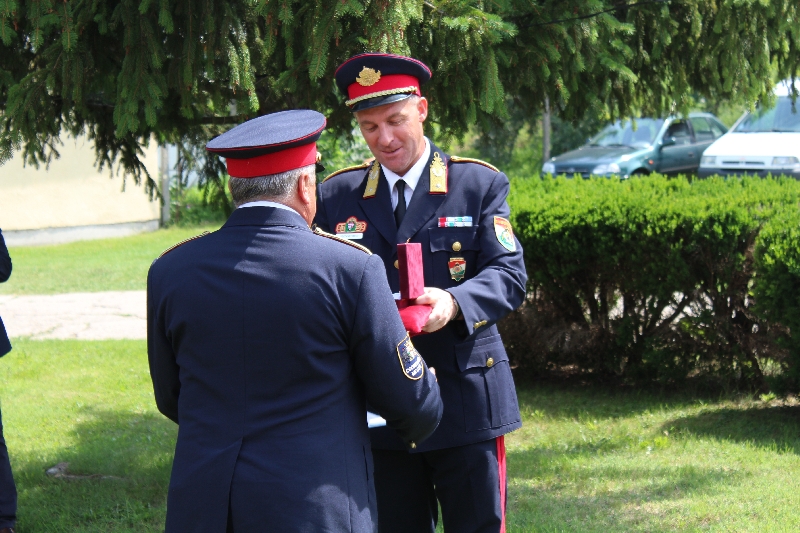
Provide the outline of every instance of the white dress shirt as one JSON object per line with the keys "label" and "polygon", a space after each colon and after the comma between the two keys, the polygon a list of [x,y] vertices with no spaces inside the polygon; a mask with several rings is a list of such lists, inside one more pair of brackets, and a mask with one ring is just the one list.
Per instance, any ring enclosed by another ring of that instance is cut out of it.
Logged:
{"label": "white dress shirt", "polygon": [[431,146],[429,141],[425,136],[425,150],[421,156],[405,175],[401,177],[382,165],[381,166],[390,188],[391,194],[392,208],[393,212],[398,203],[398,194],[396,186],[397,182],[401,179],[405,180],[406,185],[404,193],[405,201],[407,207],[411,199],[414,191],[418,184],[419,180],[431,153]]}
{"label": "white dress shirt", "polygon": [[277,202],[269,201],[252,201],[241,205],[237,208],[256,207],[261,206],[266,207],[270,207],[282,209],[294,212],[301,216],[299,212],[292,208],[286,205]]}

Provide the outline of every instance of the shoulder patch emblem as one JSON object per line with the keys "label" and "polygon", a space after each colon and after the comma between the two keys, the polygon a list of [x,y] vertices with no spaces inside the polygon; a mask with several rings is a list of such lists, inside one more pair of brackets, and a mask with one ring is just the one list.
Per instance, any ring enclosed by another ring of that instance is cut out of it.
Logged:
{"label": "shoulder patch emblem", "polygon": [[181,246],[191,241],[205,236],[211,233],[207,231],[200,234],[186,239],[177,243],[163,251],[159,256],[159,258],[163,256]]}
{"label": "shoulder patch emblem", "polygon": [[421,356],[411,341],[407,333],[406,336],[397,346],[398,357],[400,361],[401,367],[406,377],[412,380],[418,380],[424,375],[424,364]]}
{"label": "shoulder patch emblem", "polygon": [[454,163],[460,163],[465,162],[478,164],[486,167],[496,172],[500,172],[500,170],[492,165],[484,161],[478,159],[461,157],[457,156],[452,156],[448,159]]}
{"label": "shoulder patch emblem", "polygon": [[323,231],[318,228],[319,227],[314,227],[313,232],[317,235],[345,244],[360,250],[368,254],[368,255],[372,255],[372,252],[366,247],[351,241]]}
{"label": "shoulder patch emblem", "polygon": [[516,244],[514,238],[513,231],[510,222],[504,218],[496,216],[494,218],[494,228],[497,239],[503,247],[512,252],[516,250]]}
{"label": "shoulder patch emblem", "polygon": [[371,161],[369,162],[363,163],[359,165],[350,166],[336,171],[330,174],[325,178],[323,179],[323,183],[328,180],[343,173],[355,170],[368,168],[367,167],[370,165]]}

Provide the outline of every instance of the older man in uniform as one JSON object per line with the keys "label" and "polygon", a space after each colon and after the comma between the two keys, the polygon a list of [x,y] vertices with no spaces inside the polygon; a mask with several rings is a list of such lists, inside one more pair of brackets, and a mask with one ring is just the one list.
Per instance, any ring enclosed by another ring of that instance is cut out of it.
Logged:
{"label": "older man in uniform", "polygon": [[309,228],[316,209],[315,142],[326,123],[323,116],[313,111],[288,111],[253,119],[212,140],[206,148],[226,158],[231,192],[237,208],[220,230],[179,245],[153,262],[148,277],[148,354],[157,404],[161,412],[180,425],[167,503],[166,533],[255,533],[301,531],[374,532],[376,516],[372,461],[366,417],[366,400],[411,449],[435,431],[442,409],[437,382],[405,332],[387,282],[381,259],[362,248]]}
{"label": "older man in uniform", "polygon": [[316,223],[322,228],[364,245],[383,260],[393,292],[399,290],[397,243],[421,242],[426,292],[415,303],[432,306],[431,314],[415,344],[427,363],[436,368],[444,406],[442,421],[432,437],[409,453],[393,428],[372,429],[380,533],[433,532],[438,520],[437,501],[441,505],[444,530],[448,533],[496,532],[505,530],[506,485],[504,435],[522,425],[512,375],[496,322],[524,301],[526,276],[520,244],[513,235],[506,198],[510,189],[507,177],[488,163],[446,155],[422,134],[429,107],[419,88],[432,77],[429,68],[419,60],[390,54],[368,53],[352,57],[340,66],[334,75],[376,160],[332,174],[320,185]]}
{"label": "older man in uniform", "polygon": [[[17,500],[17,494],[2,429],[2,417],[0,413],[0,533],[13,533],[16,520]],[[12,270],[12,262],[0,230],[0,282],[7,282]],[[12,348],[1,318],[0,319],[0,357],[8,353]]]}

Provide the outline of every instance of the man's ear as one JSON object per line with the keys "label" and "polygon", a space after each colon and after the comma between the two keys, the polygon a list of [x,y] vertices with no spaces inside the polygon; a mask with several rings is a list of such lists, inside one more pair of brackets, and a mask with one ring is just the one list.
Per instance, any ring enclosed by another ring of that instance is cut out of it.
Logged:
{"label": "man's ear", "polygon": [[306,204],[311,204],[314,200],[314,193],[316,189],[316,177],[311,173],[303,173],[298,181],[298,195],[302,202]]}
{"label": "man's ear", "polygon": [[424,122],[427,117],[428,113],[428,103],[426,97],[419,97],[417,101],[417,109],[419,113],[420,118],[420,122]]}

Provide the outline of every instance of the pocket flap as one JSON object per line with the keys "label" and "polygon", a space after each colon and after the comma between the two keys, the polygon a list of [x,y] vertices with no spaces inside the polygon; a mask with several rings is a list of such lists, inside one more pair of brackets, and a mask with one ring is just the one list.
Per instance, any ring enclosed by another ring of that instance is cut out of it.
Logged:
{"label": "pocket flap", "polygon": [[462,343],[455,346],[456,356],[458,365],[461,372],[468,370],[466,369],[485,367],[490,368],[500,361],[508,361],[508,357],[504,348],[500,335],[491,335],[493,336],[478,339]]}
{"label": "pocket flap", "polygon": [[[479,244],[477,240],[477,234],[478,226],[474,227],[450,228],[429,228],[430,248],[431,252],[447,251],[448,252],[457,252],[463,250],[479,250]],[[459,243],[458,250],[454,250],[453,244]]]}

